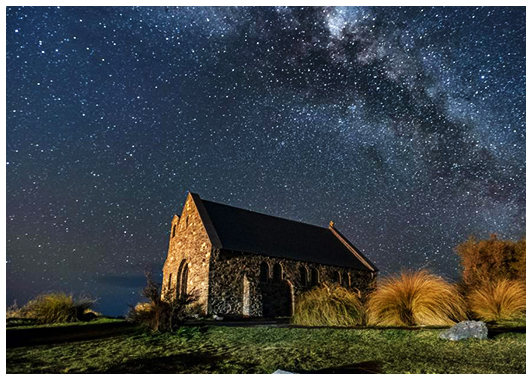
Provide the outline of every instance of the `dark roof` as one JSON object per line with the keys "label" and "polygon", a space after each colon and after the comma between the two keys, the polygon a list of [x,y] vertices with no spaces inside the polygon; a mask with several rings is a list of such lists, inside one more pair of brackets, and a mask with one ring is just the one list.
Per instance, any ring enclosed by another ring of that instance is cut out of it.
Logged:
{"label": "dark roof", "polygon": [[[192,195],[202,203],[200,214],[211,231],[208,236],[214,236],[223,249],[238,251],[283,258],[362,270],[370,270],[345,244],[341,242],[331,229],[285,219],[251,211],[205,200],[200,200],[197,194]],[[371,267],[373,271],[378,269],[351,244],[351,249],[354,249]],[[345,236],[339,235],[345,240]]]}

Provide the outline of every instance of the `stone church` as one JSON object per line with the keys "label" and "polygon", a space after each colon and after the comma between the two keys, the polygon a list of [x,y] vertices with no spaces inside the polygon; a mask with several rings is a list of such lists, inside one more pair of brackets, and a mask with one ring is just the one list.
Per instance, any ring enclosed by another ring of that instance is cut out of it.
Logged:
{"label": "stone church", "polygon": [[176,215],[172,219],[168,254],[163,269],[163,295],[170,288],[181,294],[195,290],[200,308],[207,315],[227,315],[247,317],[263,317],[292,316],[294,301],[298,294],[322,282],[337,282],[348,288],[364,291],[375,281],[378,270],[366,257],[335,228],[332,222],[325,228],[259,213],[201,199],[198,194],[189,193],[180,216]]}

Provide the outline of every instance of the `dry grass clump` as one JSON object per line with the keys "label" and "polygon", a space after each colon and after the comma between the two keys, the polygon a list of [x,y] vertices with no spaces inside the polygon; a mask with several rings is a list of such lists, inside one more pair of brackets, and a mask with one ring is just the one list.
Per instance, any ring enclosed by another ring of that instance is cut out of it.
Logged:
{"label": "dry grass clump", "polygon": [[378,285],[376,290],[370,295],[367,308],[368,316],[368,324],[386,326],[409,326],[420,325],[445,326],[466,319],[467,305],[455,286],[425,270],[413,272],[403,272],[398,276],[386,278]]}
{"label": "dry grass clump", "polygon": [[13,304],[10,306],[6,308],[6,319],[12,319],[19,318],[23,318],[22,311],[15,300]]}
{"label": "dry grass clump", "polygon": [[362,325],[364,322],[364,310],[359,294],[348,290],[336,284],[331,284],[325,283],[321,285],[301,294],[296,301],[292,321],[293,324],[316,326],[349,326]]}
{"label": "dry grass clump", "polygon": [[190,313],[191,306],[198,300],[198,293],[193,291],[189,293],[178,295],[175,293],[175,289],[169,290],[161,297],[160,285],[154,281],[151,272],[146,273],[147,284],[142,293],[144,297],[150,302],[140,302],[128,311],[127,319],[135,323],[146,327],[155,332],[169,332],[174,331],[184,323],[184,320]]}
{"label": "dry grass clump", "polygon": [[526,314],[526,287],[524,282],[515,280],[502,279],[494,282],[487,281],[470,291],[467,298],[471,312],[477,318],[487,322],[507,320],[522,317]]}
{"label": "dry grass clump", "polygon": [[24,306],[18,310],[19,316],[36,320],[40,323],[57,323],[74,322],[86,320],[86,313],[95,301],[85,296],[76,299],[70,294],[59,292],[41,294],[30,301]]}

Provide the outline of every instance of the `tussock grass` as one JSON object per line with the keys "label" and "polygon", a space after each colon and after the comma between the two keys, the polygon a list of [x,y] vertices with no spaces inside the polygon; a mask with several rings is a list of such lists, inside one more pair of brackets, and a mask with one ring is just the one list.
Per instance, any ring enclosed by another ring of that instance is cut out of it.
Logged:
{"label": "tussock grass", "polygon": [[184,322],[185,317],[190,314],[191,306],[197,301],[198,297],[197,292],[191,292],[186,294],[176,295],[175,289],[169,290],[162,296],[160,290],[162,286],[154,281],[151,272],[145,272],[147,283],[142,292],[143,296],[150,302],[141,302],[129,309],[127,319],[134,323],[141,325],[155,332],[165,332],[174,331],[180,327]]}
{"label": "tussock grass", "polygon": [[95,301],[84,296],[82,296],[76,299],[70,294],[58,292],[48,293],[37,296],[35,299],[31,300],[24,306],[18,312],[21,317],[34,319],[41,323],[61,323],[82,321],[86,319],[86,313]]}
{"label": "tussock grass", "polygon": [[500,322],[498,321],[520,318],[524,316],[526,311],[526,287],[524,282],[515,280],[502,279],[495,282],[491,282],[487,281],[475,288],[469,293],[467,298],[471,312],[477,318],[487,322]]}
{"label": "tussock grass", "polygon": [[455,286],[425,270],[413,272],[404,272],[397,276],[386,278],[378,285],[376,290],[370,294],[367,307],[368,317],[368,324],[384,326],[409,326],[420,325],[445,326],[466,319],[467,305]]}
{"label": "tussock grass", "polygon": [[364,312],[363,305],[358,294],[335,284],[325,283],[302,294],[296,301],[292,322],[293,324],[313,326],[352,326],[364,324]]}

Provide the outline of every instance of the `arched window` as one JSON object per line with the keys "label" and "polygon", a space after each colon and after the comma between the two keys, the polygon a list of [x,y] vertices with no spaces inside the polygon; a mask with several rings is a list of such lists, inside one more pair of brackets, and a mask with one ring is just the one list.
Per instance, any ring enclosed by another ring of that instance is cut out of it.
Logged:
{"label": "arched window", "polygon": [[273,282],[278,283],[280,283],[282,279],[282,268],[280,264],[279,263],[275,263],[273,267]]}
{"label": "arched window", "polygon": [[181,297],[185,297],[187,295],[187,291],[188,273],[189,268],[188,264],[186,264],[183,269],[183,274],[182,272],[181,280],[180,293]]}
{"label": "arched window", "polygon": [[306,266],[301,266],[300,269],[300,277],[301,285],[304,287],[308,286],[308,273],[306,268],[304,267]]}
{"label": "arched window", "polygon": [[269,266],[266,262],[262,262],[260,266],[260,282],[268,282],[269,278]]}
{"label": "arched window", "polygon": [[[176,292],[178,296],[182,296],[185,295],[186,291],[186,278],[184,282],[183,280],[185,276],[185,268],[188,268],[188,266],[186,262],[187,261],[183,259],[180,264],[176,280]],[[185,283],[185,294],[183,291],[183,283]],[[188,276],[188,269],[186,275]]]}
{"label": "arched window", "polygon": [[335,271],[333,275],[333,282],[340,284],[341,284],[341,275],[339,271]]}
{"label": "arched window", "polygon": [[177,224],[174,224],[172,232],[172,238],[176,236],[176,232]]}
{"label": "arched window", "polygon": [[311,271],[311,286],[317,286],[319,283],[319,274],[316,268],[312,268]]}
{"label": "arched window", "polygon": [[172,273],[170,273],[168,279],[167,290],[171,290],[172,284]]}
{"label": "arched window", "polygon": [[349,273],[344,273],[343,277],[342,275],[343,285],[345,288],[349,288],[351,285],[351,278]]}

